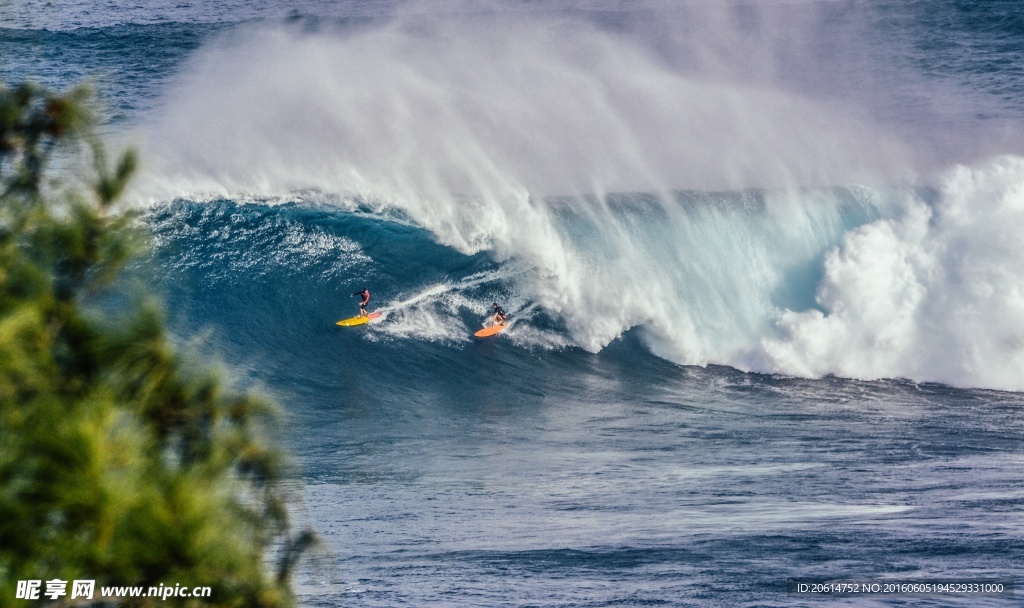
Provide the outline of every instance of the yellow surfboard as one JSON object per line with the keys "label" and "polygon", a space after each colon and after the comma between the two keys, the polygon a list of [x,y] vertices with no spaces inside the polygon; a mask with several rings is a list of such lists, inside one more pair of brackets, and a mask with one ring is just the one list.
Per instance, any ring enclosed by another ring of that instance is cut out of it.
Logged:
{"label": "yellow surfboard", "polygon": [[349,327],[367,324],[368,322],[381,316],[382,313],[377,312],[373,313],[370,313],[366,316],[358,316],[338,321],[336,324],[343,327]]}
{"label": "yellow surfboard", "polygon": [[495,335],[500,332],[504,330],[508,325],[504,323],[484,328],[474,333],[474,337],[487,337]]}

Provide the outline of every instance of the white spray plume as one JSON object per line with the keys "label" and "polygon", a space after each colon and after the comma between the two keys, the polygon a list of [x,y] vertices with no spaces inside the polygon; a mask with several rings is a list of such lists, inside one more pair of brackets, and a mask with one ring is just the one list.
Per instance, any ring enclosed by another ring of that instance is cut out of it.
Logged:
{"label": "white spray plume", "polygon": [[412,206],[430,200],[430,215],[438,215],[437,201],[449,201],[454,193],[478,200],[524,199],[527,192],[535,196],[629,190],[699,189],[851,183],[905,168],[906,150],[881,128],[873,126],[857,109],[787,91],[773,82],[769,48],[780,39],[799,39],[797,25],[763,24],[753,33],[741,31],[730,10],[711,3],[645,16],[655,22],[676,19],[689,36],[681,41],[659,34],[662,43],[602,29],[586,19],[551,13],[460,15],[449,11],[436,18],[419,11],[349,32],[326,25],[311,33],[299,25],[255,26],[241,30],[200,51],[169,91],[161,117],[151,121],[144,134],[151,170],[136,193],[143,198],[175,197],[191,191],[266,193],[306,188],[362,193]]}

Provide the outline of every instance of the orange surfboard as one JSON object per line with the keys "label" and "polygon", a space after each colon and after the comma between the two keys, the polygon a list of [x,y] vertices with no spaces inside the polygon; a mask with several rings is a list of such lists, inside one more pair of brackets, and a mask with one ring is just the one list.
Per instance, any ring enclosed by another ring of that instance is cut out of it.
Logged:
{"label": "orange surfboard", "polygon": [[507,327],[507,324],[499,324],[484,328],[474,333],[474,337],[487,337],[495,335],[503,330]]}

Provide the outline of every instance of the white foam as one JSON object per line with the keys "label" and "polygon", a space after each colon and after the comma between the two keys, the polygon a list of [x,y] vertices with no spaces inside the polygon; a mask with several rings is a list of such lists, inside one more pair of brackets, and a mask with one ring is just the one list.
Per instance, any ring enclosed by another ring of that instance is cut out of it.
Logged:
{"label": "white foam", "polygon": [[467,291],[482,285],[495,284],[515,278],[528,270],[513,263],[493,271],[484,271],[458,280],[427,285],[412,294],[404,295],[378,309],[384,316],[377,331],[377,335],[403,339],[410,338],[430,341],[451,343],[468,342],[475,328],[467,327],[458,319],[464,310],[469,310],[483,317],[489,317],[489,308],[478,300],[467,295]]}
{"label": "white foam", "polygon": [[755,368],[811,376],[829,373],[864,378],[901,376],[915,379],[1014,390],[1024,390],[1024,241],[1019,233],[1024,221],[1024,159],[1006,156],[978,168],[958,167],[942,178],[936,202],[930,205],[906,192],[899,216],[871,223],[847,235],[825,260],[825,275],[816,296],[824,311],[781,312],[777,332],[763,340],[764,362]]}

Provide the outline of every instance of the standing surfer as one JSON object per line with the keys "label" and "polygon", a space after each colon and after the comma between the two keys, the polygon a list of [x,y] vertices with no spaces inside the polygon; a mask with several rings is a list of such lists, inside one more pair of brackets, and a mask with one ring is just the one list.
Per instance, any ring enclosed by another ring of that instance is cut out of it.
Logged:
{"label": "standing surfer", "polygon": [[494,319],[494,325],[503,325],[506,323],[507,315],[497,303],[493,303]]}
{"label": "standing surfer", "polygon": [[354,293],[353,296],[359,295],[362,298],[359,304],[360,312],[360,316],[363,317],[369,316],[366,310],[366,307],[370,299],[370,294],[369,289],[365,288],[360,291]]}

